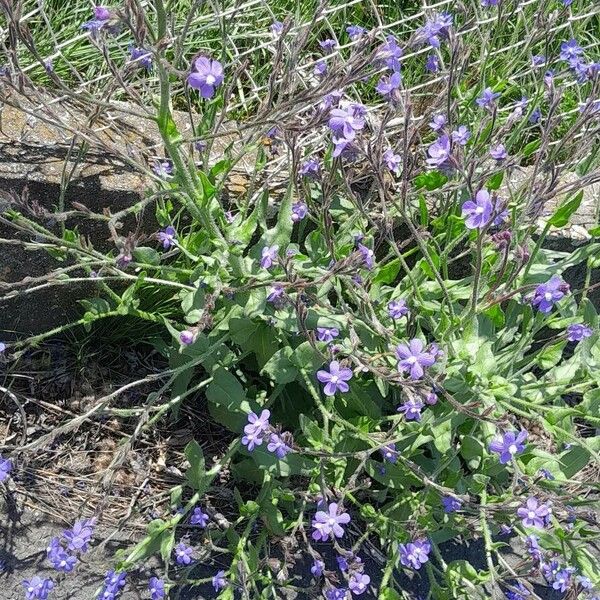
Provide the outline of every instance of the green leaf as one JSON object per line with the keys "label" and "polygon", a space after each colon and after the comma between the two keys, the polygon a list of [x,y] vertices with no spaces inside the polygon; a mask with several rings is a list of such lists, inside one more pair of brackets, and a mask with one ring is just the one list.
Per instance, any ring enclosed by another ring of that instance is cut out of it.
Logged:
{"label": "green leaf", "polygon": [[402,600],[402,598],[399,593],[394,590],[393,589],[388,587],[388,588],[381,590],[380,594],[379,595],[379,600]]}
{"label": "green leaf", "polygon": [[563,227],[568,223],[570,218],[578,209],[582,201],[584,193],[582,189],[578,194],[569,198],[560,206],[558,208],[548,221],[548,224],[558,228]]}
{"label": "green leaf", "polygon": [[424,194],[419,194],[418,198],[419,202],[420,223],[422,227],[426,227],[429,223],[429,216],[428,209],[425,198]]}
{"label": "green leaf", "polygon": [[161,556],[164,562],[168,564],[171,559],[171,555],[175,541],[175,531],[174,529],[171,531],[164,531],[161,537],[160,550]]}
{"label": "green leaf", "polygon": [[186,479],[191,488],[198,491],[203,489],[206,476],[205,469],[205,461],[202,449],[196,440],[192,440],[185,448],[184,453],[190,465],[186,473]]}
{"label": "green leaf", "polygon": [[504,170],[494,174],[487,182],[486,187],[490,190],[498,190],[503,182],[504,174]]}
{"label": "green leaf", "polygon": [[563,350],[566,345],[567,341],[560,341],[546,347],[535,357],[535,363],[545,370],[550,369],[557,364],[561,359]]}
{"label": "green leaf", "polygon": [[206,390],[206,396],[208,400],[217,410],[211,412],[222,423],[228,427],[233,431],[239,432],[246,421],[246,415],[252,411],[251,406],[238,379],[226,369],[219,367],[215,372],[213,376],[213,380]]}
{"label": "green leaf", "polygon": [[136,248],[132,253],[133,258],[136,262],[141,263],[152,265],[158,265],[161,259],[161,255],[154,249],[149,247],[145,247],[141,246]]}
{"label": "green leaf", "polygon": [[400,259],[397,258],[390,261],[381,267],[379,268],[377,272],[373,278],[373,283],[380,283],[391,284],[396,278],[401,268]]}
{"label": "green leaf", "polygon": [[580,446],[576,446],[562,456],[560,460],[561,464],[561,469],[565,476],[570,479],[588,464],[589,459],[591,455],[586,449]]}
{"label": "green leaf", "polygon": [[255,333],[259,325],[259,324],[248,318],[239,318],[235,317],[230,319],[230,324],[229,329],[232,340],[237,344],[241,346],[247,342]]}
{"label": "green leaf", "polygon": [[528,157],[538,150],[541,145],[541,141],[542,140],[538,139],[526,144],[526,145],[523,149],[523,155],[524,157]]}
{"label": "green leaf", "polygon": [[289,346],[285,346],[274,353],[262,369],[261,374],[267,374],[275,382],[279,384],[286,384],[295,380],[298,375],[298,370],[292,362],[291,358],[293,351]]}
{"label": "green leaf", "polygon": [[415,177],[414,182],[417,189],[424,188],[429,191],[433,191],[440,188],[448,181],[447,177],[437,170],[433,170],[419,175]]}

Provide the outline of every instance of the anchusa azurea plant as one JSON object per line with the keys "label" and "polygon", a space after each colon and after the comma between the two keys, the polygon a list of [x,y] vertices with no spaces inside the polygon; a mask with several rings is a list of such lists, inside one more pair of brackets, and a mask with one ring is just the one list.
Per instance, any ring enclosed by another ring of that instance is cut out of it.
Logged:
{"label": "anchusa azurea plant", "polygon": [[[577,4],[554,2],[539,20],[503,1],[472,2],[474,14],[429,11],[412,31],[372,29],[351,23],[329,33],[285,19],[264,27],[265,48],[273,55],[268,83],[257,91],[225,37],[222,48],[208,52],[200,37],[194,52],[186,52],[194,15],[183,25],[168,18],[166,4],[157,0],[145,12],[136,2],[96,11],[84,28],[117,77],[120,102],[84,96],[97,110],[132,111],[158,127],[164,156],[123,154],[124,162],[146,175],[152,188],[138,206],[113,214],[93,215],[81,204],[55,218],[64,225],[73,215],[106,221],[115,249],[104,254],[65,226],[60,234],[35,220],[42,210],[11,194],[11,209],[0,218],[62,256],[77,260],[79,277],[97,284],[98,296],[82,302],[86,313],[75,325],[90,327],[100,319],[134,319],[160,326],[163,337],[155,345],[171,363],[163,386],[146,401],[151,419],[140,424],[130,443],[163,415],[191,400],[205,402],[205,417],[229,429],[233,440],[220,455],[205,461],[201,440],[185,447],[189,470],[172,494],[181,509],[150,522],[146,538],[120,557],[106,577],[100,598],[116,598],[127,583],[126,574],[154,554],[166,567],[144,584],[152,598],[162,598],[178,586],[207,584],[218,598],[272,598],[300,589],[307,597],[344,599],[373,593],[383,600],[402,598],[402,573],[426,579],[430,598],[535,598],[534,583],[574,597],[596,598],[600,574],[587,542],[599,532],[593,506],[598,468],[600,351],[593,279],[600,249],[598,224],[590,224],[579,247],[558,251],[547,240],[569,226],[589,187],[598,182],[600,54],[560,25]],[[48,558],[56,570],[71,572],[89,542],[91,523],[80,522],[49,546]],[[503,79],[495,59],[503,39],[495,27],[510,16],[518,27],[536,30],[515,49],[515,72]],[[468,538],[482,543],[484,568],[439,551],[444,542]],[[145,237],[122,229],[127,216],[151,206],[159,225]],[[4,82],[14,104],[26,76],[16,55]],[[24,583],[30,597],[46,597],[53,586],[34,579]],[[233,489],[226,511],[212,493],[225,479]],[[173,104],[190,108],[191,128],[177,121]],[[67,285],[74,271],[61,269],[48,285]],[[510,561],[505,551],[509,538],[521,551],[520,561]],[[85,144],[102,147],[103,140],[82,128]],[[12,345],[14,356],[44,335]],[[0,481],[8,479],[11,464],[0,458]],[[197,578],[197,565],[211,569],[211,577]],[[245,164],[244,186],[231,186]],[[26,36],[8,12],[15,36]]]}

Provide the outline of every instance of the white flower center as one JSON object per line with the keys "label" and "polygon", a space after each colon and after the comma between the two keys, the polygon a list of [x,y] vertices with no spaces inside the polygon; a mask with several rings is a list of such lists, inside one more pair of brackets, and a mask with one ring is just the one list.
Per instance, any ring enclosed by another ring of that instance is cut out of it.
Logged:
{"label": "white flower center", "polygon": [[547,301],[551,301],[552,299],[552,293],[548,292],[547,291],[544,295],[544,297]]}
{"label": "white flower center", "polygon": [[216,81],[215,75],[209,74],[206,77],[206,83],[209,85],[214,85]]}
{"label": "white flower center", "polygon": [[336,523],[336,519],[332,517],[331,516],[328,520],[328,525],[330,526],[334,526]]}
{"label": "white flower center", "polygon": [[336,383],[339,381],[339,376],[335,375],[334,374],[331,378],[331,382],[335,384]]}
{"label": "white flower center", "polygon": [[518,449],[516,445],[515,444],[511,444],[508,449],[509,453],[514,455],[515,454],[517,453]]}
{"label": "white flower center", "polygon": [[417,358],[414,356],[410,356],[407,360],[408,363],[411,364],[415,364],[417,362]]}
{"label": "white flower center", "polygon": [[528,518],[531,520],[535,519],[537,515],[536,515],[535,511],[529,511],[528,514]]}

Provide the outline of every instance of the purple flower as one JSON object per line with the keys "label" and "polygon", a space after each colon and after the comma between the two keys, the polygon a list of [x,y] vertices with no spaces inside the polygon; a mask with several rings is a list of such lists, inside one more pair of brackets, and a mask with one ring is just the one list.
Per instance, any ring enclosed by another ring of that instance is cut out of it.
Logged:
{"label": "purple flower", "polygon": [[165,596],[165,586],[163,580],[156,577],[152,577],[149,581],[148,588],[151,596],[151,600],[162,600]]}
{"label": "purple flower", "polygon": [[557,571],[554,575],[554,580],[552,583],[552,588],[559,591],[564,593],[569,588],[571,581],[572,568],[567,568]]}
{"label": "purple flower", "polygon": [[522,96],[521,100],[517,101],[515,104],[515,108],[514,112],[515,116],[520,117],[524,114],[523,113],[527,108],[529,100],[526,96]]}
{"label": "purple flower", "polygon": [[247,418],[248,423],[244,428],[244,433],[262,435],[266,433],[270,427],[269,420],[271,412],[267,409],[263,409],[259,417],[255,412],[250,412]]}
{"label": "purple flower", "polygon": [[334,145],[334,150],[332,154],[333,158],[341,156],[350,160],[356,155],[356,149],[352,143],[352,140],[347,139],[342,137],[340,138],[334,136],[332,140]]}
{"label": "purple flower", "polygon": [[364,115],[363,111],[358,107],[362,106],[354,104],[344,109],[339,108],[331,109],[329,121],[329,127],[338,138],[343,138],[349,141],[354,139],[356,132],[362,130],[365,124]]}
{"label": "purple flower", "polygon": [[88,545],[91,541],[94,531],[95,519],[91,519],[87,520],[80,520],[75,522],[72,529],[65,530],[62,535],[67,543],[67,548],[72,551],[80,551],[84,553],[88,551]]}
{"label": "purple flower", "polygon": [[339,336],[339,329],[332,327],[334,328],[317,327],[317,337],[319,341],[325,342],[329,343]]}
{"label": "purple flower", "polygon": [[138,47],[131,45],[129,48],[131,62],[135,62],[139,67],[147,68],[145,69],[149,70],[152,68],[152,55],[150,51],[144,48]]}
{"label": "purple flower", "polygon": [[343,572],[347,572],[349,568],[348,560],[343,556],[338,556],[337,555],[336,560],[338,564],[338,568]]}
{"label": "purple flower", "polygon": [[546,63],[546,57],[542,55],[533,55],[532,58],[532,65],[534,68],[544,66]]}
{"label": "purple flower", "polygon": [[553,70],[547,70],[544,75],[544,82],[546,86],[551,87],[553,83],[555,75]]}
{"label": "purple flower", "polygon": [[563,1],[563,5],[566,7],[570,6],[573,2],[573,0],[561,0]]}
{"label": "purple flower", "polygon": [[410,398],[407,400],[397,408],[397,412],[404,414],[406,420],[410,420],[421,421],[421,411],[424,407],[424,403],[420,399],[416,398]]}
{"label": "purple flower", "polygon": [[7,480],[11,471],[13,467],[12,461],[9,459],[3,459],[0,454],[0,482],[3,482]]}
{"label": "purple flower", "polygon": [[396,38],[391,35],[387,35],[385,43],[381,45],[377,52],[377,60],[383,63],[389,69],[393,71],[399,71],[401,67],[400,59],[403,54],[403,50],[398,44]]}
{"label": "purple flower", "polygon": [[345,512],[338,513],[338,503],[330,503],[328,507],[328,512],[321,510],[317,511],[311,525],[315,530],[312,534],[312,538],[317,541],[328,541],[330,536],[340,538],[343,536],[344,532],[342,525],[349,523],[351,519],[349,514]]}
{"label": "purple flower", "polygon": [[390,443],[382,447],[380,451],[384,459],[385,460],[394,464],[396,463],[398,458],[399,454],[394,443]]}
{"label": "purple flower", "polygon": [[93,12],[94,10],[94,18],[98,20],[107,20],[111,18],[111,12],[109,8],[99,5],[101,6],[98,6],[94,7]]}
{"label": "purple flower", "polygon": [[442,114],[438,114],[433,117],[431,122],[429,123],[429,127],[434,131],[439,131],[445,127],[447,121],[446,117]]}
{"label": "purple flower", "polygon": [[569,290],[569,285],[564,282],[559,275],[554,275],[545,283],[538,285],[534,292],[531,302],[533,306],[537,307],[539,311],[545,314],[549,313],[557,302],[560,301]]}
{"label": "purple flower", "polygon": [[425,25],[417,30],[417,43],[425,43],[425,42],[434,48],[440,48],[441,39],[446,39],[449,34],[449,29],[452,25],[453,18],[451,14],[447,13],[442,13],[425,22]]}
{"label": "purple flower", "polygon": [[506,591],[506,598],[509,600],[526,600],[530,595],[529,591],[522,583],[518,582],[514,587],[518,590],[518,592],[512,591]]}
{"label": "purple flower", "polygon": [[241,441],[243,445],[247,447],[247,450],[251,452],[256,447],[262,445],[263,441],[264,441],[262,435],[259,433],[251,432],[243,436]]}
{"label": "purple flower", "polygon": [[439,167],[445,165],[450,157],[451,149],[451,145],[449,137],[446,135],[442,135],[432,144],[428,148],[427,152],[429,156],[426,162],[431,167]]}
{"label": "purple flower", "polygon": [[522,520],[523,525],[526,527],[534,527],[543,528],[548,520],[551,510],[546,504],[539,504],[538,500],[534,497],[529,497],[526,502],[526,505],[518,508],[517,514]]}
{"label": "purple flower", "polygon": [[491,218],[493,210],[493,206],[491,201],[489,192],[484,189],[477,191],[475,199],[467,200],[462,206],[462,215],[465,220],[465,226],[469,229],[483,229],[489,222]]}
{"label": "purple flower", "polygon": [[352,41],[354,41],[360,38],[366,32],[366,28],[356,25],[351,25],[346,28],[346,31]]}
{"label": "purple flower", "polygon": [[367,574],[355,572],[351,576],[349,580],[348,586],[351,592],[355,595],[360,595],[366,591],[367,587],[370,582],[370,578]]}
{"label": "purple flower", "polygon": [[457,130],[453,131],[451,135],[453,141],[462,146],[465,146],[471,136],[471,134],[467,127],[463,125],[460,125]]}
{"label": "purple flower", "polygon": [[280,306],[283,302],[284,296],[284,289],[281,285],[276,285],[271,287],[270,291],[266,298],[268,302],[273,303],[276,307]]}
{"label": "purple flower", "polygon": [[593,335],[593,330],[589,327],[584,324],[576,323],[577,324],[572,324],[567,327],[567,339],[572,342],[578,342],[584,339],[589,337]]}
{"label": "purple flower", "polygon": [[283,22],[279,21],[275,21],[270,25],[270,30],[273,36],[280,36],[283,31],[284,26]]}
{"label": "purple flower", "polygon": [[195,507],[189,522],[193,525],[197,525],[205,529],[209,521],[209,515],[203,512],[201,507]]}
{"label": "purple flower", "polygon": [[387,99],[395,99],[397,90],[401,87],[402,77],[400,71],[395,71],[389,76],[382,76],[379,81],[376,87],[376,91],[382,96]]}
{"label": "purple flower", "polygon": [[481,3],[482,7],[489,7],[498,6],[500,1],[501,0],[481,0]]}
{"label": "purple flower", "polygon": [[207,57],[201,56],[194,61],[194,71],[188,77],[187,81],[189,86],[199,91],[202,98],[213,98],[216,88],[222,84],[224,78],[223,71],[223,67],[219,61],[211,59]]}
{"label": "purple flower", "polygon": [[172,226],[167,226],[163,231],[158,232],[158,239],[162,244],[164,249],[169,249],[173,245],[176,234],[176,229]]}
{"label": "purple flower", "polygon": [[407,344],[401,344],[397,347],[395,352],[398,359],[398,369],[403,372],[409,371],[411,379],[419,379],[423,377],[425,368],[432,366],[437,361],[431,352],[425,351],[423,342],[419,338],[414,338]]}
{"label": "purple flower", "polygon": [[394,153],[392,149],[388,148],[384,153],[382,157],[388,169],[397,175],[399,175],[402,163],[402,157],[399,155]]}
{"label": "purple flower", "polygon": [[431,550],[431,544],[426,540],[416,540],[407,544],[399,544],[400,556],[400,560],[401,564],[407,567],[411,567],[418,570],[429,560],[429,553]]}
{"label": "purple flower", "polygon": [[323,77],[327,72],[327,65],[325,61],[321,60],[316,63],[313,70],[314,75],[318,77]]}
{"label": "purple flower", "polygon": [[388,304],[388,312],[389,316],[393,319],[399,319],[409,314],[409,310],[404,299],[391,300]]}
{"label": "purple flower", "polygon": [[337,105],[343,96],[343,92],[340,90],[335,90],[330,93],[324,96],[322,100],[319,105],[319,108],[324,111],[330,108],[334,105]]}
{"label": "purple flower", "polygon": [[55,570],[66,572],[71,572],[78,562],[76,557],[67,553],[61,544],[58,538],[54,537],[51,541],[47,549],[47,557]]}
{"label": "purple flower", "polygon": [[160,161],[162,160],[158,160],[153,163],[151,168],[156,175],[162,179],[167,179],[172,176],[174,168],[172,162],[169,160]]}
{"label": "purple flower", "polygon": [[319,370],[317,373],[317,378],[321,383],[325,383],[324,390],[325,395],[330,396],[334,396],[337,391],[344,393],[349,391],[349,386],[346,382],[350,380],[353,374],[351,369],[346,367],[340,368],[340,365],[338,361],[331,361],[329,367],[329,372],[325,370]]}
{"label": "purple flower", "polygon": [[23,580],[22,584],[25,588],[26,600],[46,600],[50,591],[54,586],[52,579],[44,579],[38,576],[34,576],[28,580]]}
{"label": "purple flower", "polygon": [[308,212],[308,206],[303,202],[298,202],[293,204],[292,209],[292,214],[291,216],[292,222],[296,223],[305,218]]}
{"label": "purple flower", "polygon": [[561,43],[561,49],[560,56],[561,60],[568,61],[575,59],[578,59],[581,54],[583,54],[583,49],[579,45],[575,39],[570,39],[569,41]]}
{"label": "purple flower", "polygon": [[578,584],[582,589],[587,590],[592,590],[594,586],[594,585],[588,577],[583,576],[579,575],[576,579]]}
{"label": "purple flower", "polygon": [[462,501],[459,499],[452,496],[442,496],[441,500],[445,513],[452,513],[461,510],[462,506]]}
{"label": "purple flower", "polygon": [[310,158],[303,162],[299,170],[300,175],[308,178],[317,179],[320,174],[320,164],[318,160],[314,158]]}
{"label": "purple flower", "polygon": [[333,587],[335,588],[331,588],[325,592],[326,600],[344,600],[347,596],[347,588],[337,588]]}
{"label": "purple flower", "polygon": [[335,40],[331,39],[326,39],[322,41],[319,41],[319,45],[326,53],[330,53],[337,48],[337,43]]}
{"label": "purple flower", "polygon": [[374,253],[371,249],[359,243],[358,246],[358,250],[362,256],[367,269],[372,270],[375,264]]}
{"label": "purple flower", "polygon": [[525,537],[525,544],[528,552],[531,557],[536,561],[541,561],[541,551],[538,542],[539,538],[534,535],[529,535]]}
{"label": "purple flower", "polygon": [[437,404],[438,400],[438,397],[434,391],[431,391],[425,395],[425,403],[429,405],[433,405]]}
{"label": "purple flower", "polygon": [[91,20],[82,24],[80,28],[89,30],[93,34],[95,34],[108,24],[112,16],[111,11],[107,7],[101,6],[96,6],[93,10],[94,14],[94,18]]}
{"label": "purple flower", "polygon": [[544,479],[549,480],[554,480],[555,478],[553,474],[548,470],[543,468],[540,468],[538,472]]}
{"label": "purple flower", "polygon": [[541,111],[539,107],[536,107],[532,112],[529,118],[529,123],[534,124],[538,123],[541,119],[542,115]]}
{"label": "purple flower", "polygon": [[267,446],[267,450],[274,453],[279,459],[283,459],[288,453],[292,452],[292,448],[285,442],[284,437],[285,434],[281,436],[275,433],[272,433],[269,442]]}
{"label": "purple flower", "polygon": [[212,584],[215,591],[216,592],[226,587],[227,581],[225,578],[225,571],[220,569],[212,579]]}
{"label": "purple flower", "polygon": [[101,600],[115,600],[119,594],[122,588],[125,584],[126,574],[125,572],[117,573],[113,570],[109,570],[106,574],[104,582],[104,586],[98,597]]}
{"label": "purple flower", "polygon": [[278,244],[270,247],[266,246],[262,249],[260,265],[263,268],[269,269],[273,264],[276,261],[279,248]]}
{"label": "purple flower", "polygon": [[311,567],[311,572],[314,577],[321,577],[325,568],[325,565],[323,561],[316,559],[315,559]]}
{"label": "purple flower", "polygon": [[6,344],[2,342],[0,342],[0,354],[4,352],[5,352],[6,348]]}
{"label": "purple flower", "polygon": [[500,97],[500,92],[496,93],[492,91],[492,89],[488,87],[482,92],[481,96],[476,99],[476,104],[482,108],[487,108],[485,109],[491,110],[495,105],[496,100]]}
{"label": "purple flower", "polygon": [[503,464],[510,462],[515,455],[522,452],[526,448],[524,443],[528,435],[526,430],[522,430],[517,434],[511,431],[504,433],[501,438],[495,438],[489,445],[490,452],[491,451],[498,454],[500,459],[500,463]]}
{"label": "purple flower", "polygon": [[184,565],[188,565],[192,563],[193,557],[193,548],[185,545],[184,542],[180,542],[174,549],[176,557],[177,564]]}
{"label": "purple flower", "polygon": [[426,61],[425,65],[425,69],[429,72],[435,73],[439,71],[440,67],[439,58],[434,54],[429,54]]}
{"label": "purple flower", "polygon": [[550,583],[554,581],[556,574],[560,569],[560,563],[556,560],[551,560],[550,563],[542,563],[540,566],[541,571],[545,579]]}
{"label": "purple flower", "polygon": [[490,154],[495,160],[499,161],[503,160],[507,158],[508,154],[503,144],[498,145],[490,149]]}
{"label": "purple flower", "polygon": [[185,330],[180,333],[179,337],[180,343],[184,345],[188,345],[192,344],[195,340],[195,333],[189,330]]}

